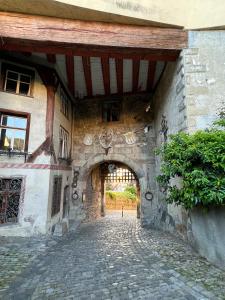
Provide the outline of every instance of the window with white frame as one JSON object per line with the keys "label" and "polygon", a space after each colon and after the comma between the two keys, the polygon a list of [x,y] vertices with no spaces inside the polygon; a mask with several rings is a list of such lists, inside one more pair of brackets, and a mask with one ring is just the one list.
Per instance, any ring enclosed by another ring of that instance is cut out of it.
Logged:
{"label": "window with white frame", "polygon": [[3,89],[5,92],[9,92],[26,96],[32,96],[32,85],[34,76],[34,72],[30,70],[19,67],[18,66],[3,64],[4,80],[4,84]]}
{"label": "window with white frame", "polygon": [[59,158],[66,159],[69,157],[69,148],[68,150],[69,144],[69,134],[67,130],[66,130],[61,126],[60,125],[59,140]]}
{"label": "window with white frame", "polygon": [[7,150],[19,152],[23,152],[27,150],[28,126],[28,121],[27,116],[20,115],[16,115],[8,113],[2,112],[0,110],[0,150]]}
{"label": "window with white frame", "polygon": [[60,105],[60,109],[63,114],[64,114],[67,119],[69,119],[69,101],[68,97],[62,87],[60,87],[60,101],[61,101]]}

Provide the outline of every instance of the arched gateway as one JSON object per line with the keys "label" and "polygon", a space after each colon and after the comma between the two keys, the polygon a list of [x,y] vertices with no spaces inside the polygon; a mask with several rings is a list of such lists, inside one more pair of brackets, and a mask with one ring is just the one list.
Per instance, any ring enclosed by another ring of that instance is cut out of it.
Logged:
{"label": "arched gateway", "polygon": [[[121,165],[131,171],[134,176],[136,180],[140,197],[140,216],[142,225],[147,225],[151,219],[153,211],[155,212],[156,198],[154,191],[147,183],[147,177],[149,177],[148,171],[152,172],[155,170],[150,170],[143,167],[144,166],[133,159],[123,154],[108,153],[108,155],[104,154],[97,154],[90,157],[83,165],[79,167],[79,175],[76,192],[81,196],[83,202],[85,213],[85,217],[91,219],[99,216],[104,215],[103,210],[102,204],[104,201],[104,183],[101,176],[101,165],[108,163],[113,163],[117,165]],[[75,165],[74,170],[78,169]]]}

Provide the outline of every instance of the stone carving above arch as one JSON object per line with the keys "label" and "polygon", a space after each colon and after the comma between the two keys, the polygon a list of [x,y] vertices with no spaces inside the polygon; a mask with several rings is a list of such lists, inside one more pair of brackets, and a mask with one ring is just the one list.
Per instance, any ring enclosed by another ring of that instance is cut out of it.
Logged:
{"label": "stone carving above arch", "polygon": [[128,166],[136,175],[139,180],[145,176],[143,169],[140,164],[134,161],[133,161],[128,157],[122,154],[114,154],[112,153],[107,155],[101,154],[94,155],[88,159],[84,165],[80,167],[80,179],[81,181],[85,180],[85,178],[95,167],[101,163],[109,161],[114,161],[122,163]]}

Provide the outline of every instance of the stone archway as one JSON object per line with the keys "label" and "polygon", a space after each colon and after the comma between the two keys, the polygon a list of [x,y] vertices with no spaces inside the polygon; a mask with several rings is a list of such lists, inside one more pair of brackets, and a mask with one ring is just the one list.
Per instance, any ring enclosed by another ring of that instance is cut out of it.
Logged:
{"label": "stone archway", "polygon": [[[143,169],[137,162],[133,161],[129,158],[126,156],[122,154],[114,154],[113,153],[106,155],[102,154],[98,154],[93,156],[88,160],[86,162],[83,166],[80,167],[79,182],[78,186],[80,190],[79,191],[80,195],[85,195],[85,200],[87,194],[88,188],[90,185],[90,175],[92,172],[94,170],[103,163],[108,162],[113,162],[120,163],[127,167],[135,176],[137,180],[140,191],[140,201],[142,204],[142,196],[144,193],[146,181],[145,173]],[[142,212],[141,212],[140,217],[142,222]],[[101,197],[103,196],[103,192],[101,190]],[[142,208],[140,210],[142,211]]]}

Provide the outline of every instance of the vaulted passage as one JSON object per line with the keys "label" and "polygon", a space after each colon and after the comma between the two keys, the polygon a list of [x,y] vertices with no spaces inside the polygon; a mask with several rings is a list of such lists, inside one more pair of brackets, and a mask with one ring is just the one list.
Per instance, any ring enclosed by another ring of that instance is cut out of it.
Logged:
{"label": "vaulted passage", "polygon": [[138,178],[132,169],[123,163],[114,161],[106,161],[100,163],[91,170],[89,172],[87,176],[86,189],[84,189],[83,200],[86,213],[86,217],[89,221],[101,216],[103,217],[114,210],[120,213],[122,216],[126,214],[131,213],[139,218],[140,218],[140,186]]}

